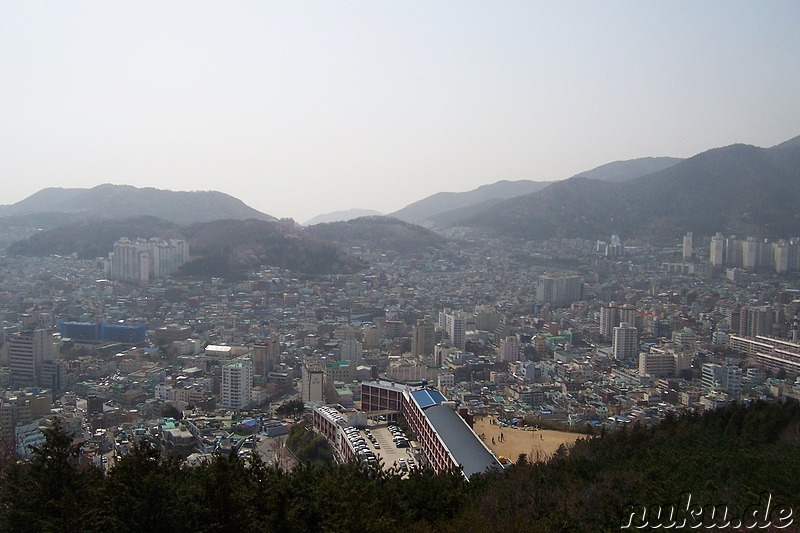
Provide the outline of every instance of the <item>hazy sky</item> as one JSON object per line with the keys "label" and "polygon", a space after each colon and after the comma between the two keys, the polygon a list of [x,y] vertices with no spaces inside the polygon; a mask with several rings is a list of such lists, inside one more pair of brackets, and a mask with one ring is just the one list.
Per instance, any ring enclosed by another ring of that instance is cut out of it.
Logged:
{"label": "hazy sky", "polygon": [[45,187],[87,187],[111,182],[176,190],[219,190],[235,196],[262,212],[303,222],[320,213],[357,207],[390,212],[436,192],[467,190],[502,179],[558,180],[608,162],[651,155],[690,156],[709,148],[740,142],[768,147],[800,134],[800,1],[573,2],[487,1],[161,2],[0,1],[0,204],[14,203]]}

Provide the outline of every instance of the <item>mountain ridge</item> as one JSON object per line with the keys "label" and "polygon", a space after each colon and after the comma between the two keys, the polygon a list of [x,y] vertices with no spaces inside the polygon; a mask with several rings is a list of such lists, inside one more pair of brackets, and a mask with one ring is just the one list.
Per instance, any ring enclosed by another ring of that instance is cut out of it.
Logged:
{"label": "mountain ridge", "polygon": [[406,222],[396,218],[385,216],[367,216],[345,221],[317,224],[306,229],[310,234],[326,241],[335,242],[342,246],[350,247],[355,246],[397,252],[404,255],[411,255],[419,253],[431,248],[436,249],[443,247],[445,243],[445,239],[427,228]]}
{"label": "mountain ridge", "polygon": [[536,191],[551,183],[526,180],[511,181],[501,180],[494,183],[483,185],[469,191],[461,192],[439,192],[410,204],[394,212],[388,214],[388,216],[402,220],[406,222],[425,225],[426,221],[432,217],[456,209],[464,208],[492,198],[505,199]]}
{"label": "mountain ridge", "polygon": [[[490,206],[515,197],[532,194],[562,180],[542,181],[521,180],[515,181],[501,180],[493,183],[485,184],[466,192],[439,192],[412,203],[388,215],[395,218],[433,228],[445,228],[453,225]],[[660,170],[668,168],[682,161],[682,158],[666,157],[645,157],[628,160],[611,162],[579,173],[570,178],[584,177],[611,182],[624,182]]]}
{"label": "mountain ridge", "polygon": [[311,226],[322,223],[343,222],[367,216],[382,216],[383,213],[371,209],[351,208],[353,209],[335,211],[318,215],[307,221],[301,224],[304,226]]}
{"label": "mountain ridge", "polygon": [[575,177],[554,183],[540,191],[503,201],[455,224],[532,239],[563,237],[603,238],[615,233],[627,238],[674,238],[689,230],[699,235],[711,235],[717,231],[750,235],[788,237],[800,233],[800,221],[795,206],[800,204],[800,142],[791,141],[769,148],[740,144],[710,149],[656,172],[620,182],[605,182],[594,179]]}
{"label": "mountain ridge", "polygon": [[[793,213],[800,202],[800,140],[798,136],[768,148],[739,143],[707,150],[687,159],[664,157],[649,157],[612,162],[558,181],[503,180],[463,192],[439,192],[408,205],[388,216],[405,222],[442,230],[452,227],[465,226],[527,238],[546,238],[557,236],[601,238],[613,233],[633,237],[674,237],[685,231],[695,231],[699,236],[722,231],[740,234],[792,236],[800,234],[800,215]],[[228,195],[214,191],[177,192],[151,188],[106,184],[88,189],[46,188],[17,203],[0,207],[0,227],[10,227],[18,235],[21,221],[30,225],[28,233],[51,227],[59,221],[84,218],[122,218],[141,215],[149,215],[183,225],[221,219],[239,219],[277,220]],[[361,218],[362,210],[347,210],[322,215],[351,220]],[[37,212],[45,222],[37,227]]]}
{"label": "mountain ridge", "polygon": [[666,157],[644,157],[628,160],[614,161],[577,174],[571,177],[584,177],[592,179],[598,179],[603,181],[618,182],[626,181],[653,173],[670,167],[682,161],[682,158]]}
{"label": "mountain ridge", "polygon": [[7,216],[51,212],[69,213],[78,218],[124,218],[142,215],[149,215],[181,224],[231,218],[243,220],[250,218],[273,221],[276,218],[247,206],[242,200],[218,191],[174,191],[149,187],[142,188],[126,185],[103,184],[90,188],[46,188],[14,204],[0,206],[0,215]]}

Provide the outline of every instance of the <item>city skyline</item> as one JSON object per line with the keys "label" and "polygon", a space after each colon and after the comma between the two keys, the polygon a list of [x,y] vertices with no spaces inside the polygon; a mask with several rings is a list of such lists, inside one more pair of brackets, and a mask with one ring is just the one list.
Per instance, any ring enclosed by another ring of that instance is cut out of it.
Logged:
{"label": "city skyline", "polygon": [[0,3],[0,65],[7,81],[0,90],[2,173],[5,185],[3,204],[12,204],[46,187],[92,187],[106,182],[175,190],[217,190],[234,196],[262,212],[303,222],[322,213],[361,207],[388,213],[439,191],[464,191],[501,180],[557,181],[608,162],[650,156],[689,157],[710,148],[736,143],[768,147],[798,135],[800,75],[795,67],[800,53],[800,35],[793,29],[800,7],[791,2],[703,4],[572,3],[568,5],[415,3],[391,6],[360,2],[343,5],[248,3],[222,9],[209,3],[117,4],[74,2],[65,5]]}

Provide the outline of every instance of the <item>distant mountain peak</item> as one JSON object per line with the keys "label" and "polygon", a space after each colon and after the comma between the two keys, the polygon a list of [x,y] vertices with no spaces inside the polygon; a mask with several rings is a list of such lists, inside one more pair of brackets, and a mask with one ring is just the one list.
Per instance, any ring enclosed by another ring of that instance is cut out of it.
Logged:
{"label": "distant mountain peak", "polygon": [[151,187],[139,188],[129,185],[120,185],[106,183],[90,188],[46,188],[14,204],[2,207],[0,211],[4,215],[24,215],[50,212],[78,214],[83,217],[124,218],[145,215],[149,215],[181,224],[209,221],[228,218],[241,220],[251,218],[263,220],[275,220],[271,216],[253,209],[237,198],[218,191],[176,191],[164,190]]}
{"label": "distant mountain peak", "polygon": [[366,216],[382,216],[382,213],[374,210],[354,208],[352,209],[336,211],[318,215],[303,224],[305,226],[310,226],[321,223],[344,222]]}
{"label": "distant mountain peak", "polygon": [[475,189],[464,192],[440,192],[413,203],[388,215],[410,223],[427,225],[438,216],[451,211],[461,210],[484,203],[489,200],[500,200],[531,193],[546,186],[551,182],[540,182],[528,180],[502,180],[494,183],[480,186]]}
{"label": "distant mountain peak", "polygon": [[536,193],[507,200],[491,206],[453,224],[481,228],[489,232],[516,236],[528,239],[546,239],[556,237],[579,237],[594,239],[616,233],[622,236],[649,239],[673,238],[691,230],[697,235],[712,235],[718,231],[767,237],[788,238],[797,235],[796,208],[800,203],[800,141],[799,137],[768,149],[745,144],[735,144],[708,150],[659,170],[615,183],[596,179],[616,170],[613,163],[556,183]]}

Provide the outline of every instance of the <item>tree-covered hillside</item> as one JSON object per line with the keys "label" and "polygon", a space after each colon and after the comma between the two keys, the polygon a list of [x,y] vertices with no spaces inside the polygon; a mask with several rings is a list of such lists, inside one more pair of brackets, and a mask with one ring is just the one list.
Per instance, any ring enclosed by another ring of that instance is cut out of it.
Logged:
{"label": "tree-covered hillside", "polygon": [[[787,525],[795,518],[786,513],[800,509],[800,404],[794,401],[784,404],[757,403],[748,407],[736,405],[714,412],[671,419],[652,429],[634,428],[578,442],[572,450],[560,450],[550,462],[530,465],[523,457],[504,471],[475,477],[468,483],[459,474],[437,475],[422,469],[404,480],[389,473],[374,472],[352,464],[323,467],[301,467],[288,474],[259,462],[247,464],[235,456],[221,456],[201,466],[187,467],[147,447],[136,448],[106,474],[94,469],[79,469],[72,460],[78,452],[60,431],[49,431],[48,440],[30,462],[12,465],[5,472],[0,494],[0,530],[7,531],[185,531],[596,531],[619,530],[621,526],[680,524],[729,529],[743,518],[742,526]],[[658,507],[674,510],[672,518],[653,516]]]}
{"label": "tree-covered hillside", "polygon": [[302,274],[312,275],[355,272],[366,267],[363,262],[346,254],[340,246],[313,236],[300,227],[290,223],[253,219],[243,220],[229,219],[198,223],[182,226],[150,216],[126,219],[98,219],[74,221],[59,227],[37,233],[30,238],[12,243],[7,250],[10,255],[45,256],[52,254],[67,255],[74,253],[83,259],[107,256],[116,241],[124,236],[133,240],[140,238],[177,238],[187,240],[192,258],[183,268],[181,273],[190,276],[240,278],[264,265],[281,267]]}
{"label": "tree-covered hillside", "polygon": [[635,238],[648,240],[673,239],[689,231],[708,237],[716,232],[771,238],[789,238],[797,234],[798,224],[797,206],[800,201],[800,191],[796,186],[800,178],[800,145],[794,141],[767,149],[744,145],[733,145],[707,151],[656,172],[620,182],[607,182],[580,176],[557,182],[539,191],[491,205],[467,218],[456,220],[452,224],[480,228],[491,233],[521,237],[530,240],[579,237],[595,239],[618,233],[623,239]]}
{"label": "tree-covered hillside", "polygon": [[82,258],[93,258],[107,256],[116,241],[123,237],[130,239],[160,237],[178,237],[177,224],[151,216],[141,216],[127,219],[83,219],[70,222],[60,226],[39,232],[27,239],[12,243],[8,249],[8,255],[46,256],[51,254],[66,255],[75,253]]}
{"label": "tree-covered hillside", "polygon": [[309,233],[323,240],[336,242],[343,246],[356,246],[385,251],[393,251],[406,255],[412,255],[432,249],[442,248],[446,243],[445,239],[428,229],[393,218],[382,216],[369,216],[341,222],[319,224],[306,228]]}
{"label": "tree-covered hillside", "polygon": [[3,216],[58,212],[71,214],[78,218],[130,218],[140,216],[151,216],[181,224],[186,224],[231,218],[243,220],[253,218],[263,220],[276,220],[271,216],[253,209],[237,198],[217,191],[175,191],[158,189],[150,187],[139,188],[127,185],[102,184],[92,188],[50,188],[44,189],[12,205],[0,205],[0,212]]}
{"label": "tree-covered hillside", "polygon": [[261,265],[276,266],[300,273],[312,275],[355,272],[366,267],[365,263],[354,257],[347,255],[342,248],[332,242],[327,242],[308,233],[302,227],[287,223],[251,219],[247,220],[221,220],[182,227],[181,232],[189,242],[192,256],[196,258],[186,264],[182,270],[184,274],[195,276],[211,276],[234,277],[238,274],[258,269]]}

